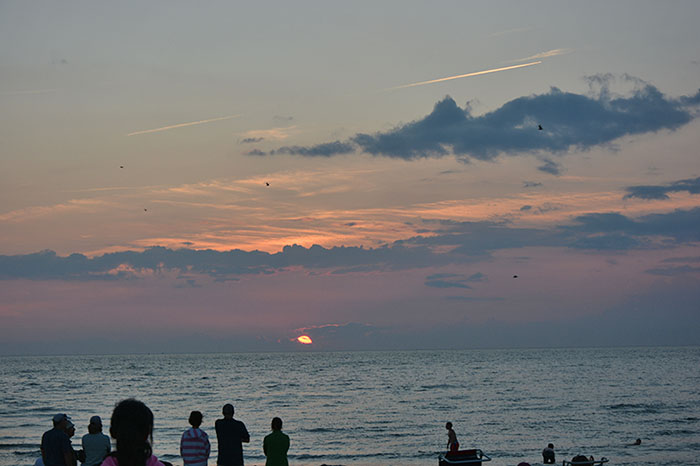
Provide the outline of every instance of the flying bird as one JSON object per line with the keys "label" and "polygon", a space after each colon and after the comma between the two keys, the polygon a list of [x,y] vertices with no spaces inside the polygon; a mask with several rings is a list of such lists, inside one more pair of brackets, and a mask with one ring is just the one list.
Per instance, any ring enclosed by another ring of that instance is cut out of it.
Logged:
{"label": "flying bird", "polygon": [[125,167],[122,165],[120,165],[120,169],[123,169]]}
{"label": "flying bird", "polygon": [[538,130],[541,130],[539,131],[543,130],[543,127],[541,125],[538,125]]}
{"label": "flying bird", "polygon": [[518,275],[513,275],[513,278],[516,279],[518,278]]}
{"label": "flying bird", "polygon": [[267,186],[270,186],[269,182],[265,182],[266,187]]}
{"label": "flying bird", "polygon": [[145,207],[144,209],[145,213],[147,210]]}

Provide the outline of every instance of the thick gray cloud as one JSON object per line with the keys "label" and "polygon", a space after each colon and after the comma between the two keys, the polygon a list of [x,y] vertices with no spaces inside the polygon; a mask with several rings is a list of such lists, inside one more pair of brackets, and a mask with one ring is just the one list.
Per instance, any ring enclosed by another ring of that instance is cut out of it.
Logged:
{"label": "thick gray cloud", "polygon": [[287,146],[279,148],[277,151],[271,151],[270,156],[276,153],[285,154],[309,156],[328,156],[351,153],[355,151],[355,147],[351,144],[338,141],[325,143],[307,147],[301,146]]}
{"label": "thick gray cloud", "polygon": [[631,186],[626,188],[627,193],[623,199],[636,198],[650,200],[669,199],[669,193],[678,192],[687,192],[691,194],[700,194],[700,177],[687,179],[677,181],[663,185],[647,185]]}
{"label": "thick gray cloud", "polygon": [[[578,216],[569,224],[550,229],[518,228],[504,222],[457,222],[441,220],[423,221],[428,235],[420,235],[377,248],[343,247],[326,248],[316,245],[307,248],[298,245],[286,246],[278,253],[236,250],[225,251],[182,249],[153,247],[141,252],[133,251],[116,252],[90,258],[80,254],[62,257],[51,251],[11,256],[0,256],[0,280],[17,279],[105,280],[134,279],[140,270],[158,273],[167,270],[189,275],[196,274],[208,275],[218,281],[226,281],[232,277],[248,274],[270,274],[293,267],[299,267],[309,270],[320,269],[336,273],[348,273],[381,270],[398,270],[472,263],[489,258],[493,251],[535,246],[560,247],[606,251],[621,251],[633,249],[669,247],[700,242],[700,208],[630,218],[618,213],[596,213]],[[485,276],[478,273],[467,277],[436,275],[426,276],[426,285],[441,288],[466,288],[472,283],[485,280]]]}
{"label": "thick gray cloud", "polygon": [[[606,87],[595,97],[566,92],[553,87],[548,93],[517,98],[491,112],[478,116],[471,115],[469,107],[461,108],[449,96],[436,104],[432,112],[423,118],[386,132],[370,134],[357,134],[345,142],[338,141],[306,147],[302,146],[284,147],[268,154],[282,153],[309,156],[329,156],[348,153],[358,150],[366,153],[409,160],[427,157],[439,157],[453,154],[463,161],[471,159],[492,160],[500,154],[512,154],[540,152],[563,153],[573,148],[584,149],[609,143],[623,136],[666,130],[674,130],[695,119],[693,108],[700,104],[700,90],[696,95],[670,99],[650,84],[642,84],[628,96],[613,96]],[[551,160],[546,160],[539,170],[553,174],[559,174],[559,166]],[[542,125],[543,130],[538,130],[538,125]]]}

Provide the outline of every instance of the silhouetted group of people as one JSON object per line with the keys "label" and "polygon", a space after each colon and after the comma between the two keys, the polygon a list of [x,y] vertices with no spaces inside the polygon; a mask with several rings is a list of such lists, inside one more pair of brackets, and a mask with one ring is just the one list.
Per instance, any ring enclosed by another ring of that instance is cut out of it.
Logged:
{"label": "silhouetted group of people", "polygon": [[[126,399],[115,405],[110,424],[110,435],[115,441],[116,449],[112,452],[110,438],[102,433],[102,422],[99,416],[92,416],[87,433],[82,439],[82,450],[77,451],[73,449],[71,438],[75,433],[75,427],[67,414],[58,414],[53,417],[53,428],[42,435],[41,456],[34,466],[76,466],[79,461],[85,466],[172,466],[172,464],[158,459],[152,452],[153,413],[143,402],[133,399]],[[226,403],[222,410],[223,418],[216,421],[215,426],[218,444],[217,466],[244,466],[242,443],[250,443],[250,436],[244,423],[234,418],[234,406]],[[192,411],[189,417],[191,427],[182,434],[180,445],[180,454],[185,466],[207,466],[211,448],[208,435],[200,428],[204,415],[199,411]],[[263,450],[266,457],[266,466],[288,466],[287,454],[290,444],[289,437],[282,432],[282,420],[276,416],[271,423],[272,432],[263,439]]]}

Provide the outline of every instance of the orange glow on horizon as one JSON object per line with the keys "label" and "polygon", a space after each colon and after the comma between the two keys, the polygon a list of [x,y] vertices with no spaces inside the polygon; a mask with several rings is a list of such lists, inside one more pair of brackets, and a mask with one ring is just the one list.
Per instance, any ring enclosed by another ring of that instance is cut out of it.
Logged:
{"label": "orange glow on horizon", "polygon": [[313,343],[312,339],[307,335],[302,335],[297,338],[297,341],[301,343],[306,345],[311,344]]}

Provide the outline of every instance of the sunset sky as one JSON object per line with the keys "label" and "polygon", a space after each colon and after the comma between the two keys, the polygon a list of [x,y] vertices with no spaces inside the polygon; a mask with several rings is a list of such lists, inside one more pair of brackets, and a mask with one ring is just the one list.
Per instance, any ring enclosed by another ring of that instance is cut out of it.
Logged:
{"label": "sunset sky", "polygon": [[700,344],[700,1],[615,1],[445,1],[261,2],[99,1],[33,2],[9,0],[0,3],[0,354],[315,350]]}

